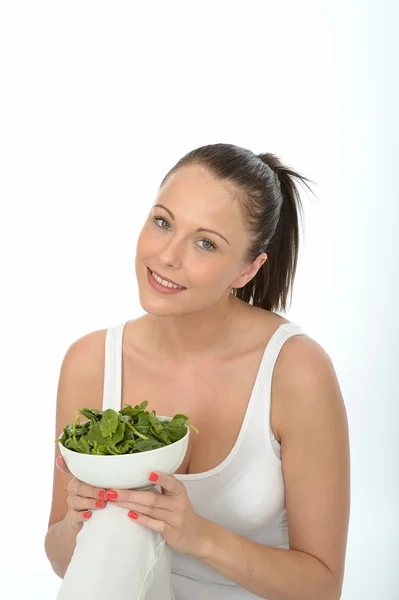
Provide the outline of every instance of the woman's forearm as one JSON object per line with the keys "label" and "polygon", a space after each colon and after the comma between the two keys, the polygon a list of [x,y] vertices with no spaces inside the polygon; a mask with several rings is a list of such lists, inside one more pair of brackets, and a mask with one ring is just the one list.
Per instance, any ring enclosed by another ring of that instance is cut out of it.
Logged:
{"label": "woman's forearm", "polygon": [[50,527],[46,535],[45,542],[45,548],[46,554],[51,564],[53,571],[61,578],[63,579],[70,562],[76,546],[76,537],[83,525],[72,525],[65,520],[61,520]]}
{"label": "woman's forearm", "polygon": [[201,554],[197,557],[213,569],[221,573],[245,589],[261,597],[270,600],[339,600],[340,596],[339,586],[334,578],[332,573],[321,561],[306,553],[294,550],[270,547],[249,540],[211,522],[205,521],[205,540]]}

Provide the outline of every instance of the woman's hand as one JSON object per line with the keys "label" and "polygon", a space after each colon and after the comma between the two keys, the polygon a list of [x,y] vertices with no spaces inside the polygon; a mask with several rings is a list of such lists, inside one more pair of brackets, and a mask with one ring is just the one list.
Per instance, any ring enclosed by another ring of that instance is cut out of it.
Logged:
{"label": "woman's hand", "polygon": [[187,494],[185,486],[172,475],[166,475],[159,472],[149,474],[149,480],[157,483],[161,488],[161,493],[157,491],[137,490],[107,490],[105,499],[118,506],[129,509],[128,516],[139,524],[160,533],[171,548],[177,552],[194,556],[201,557],[207,542],[206,531],[208,522],[197,514],[194,510]]}
{"label": "woman's hand", "polygon": [[[92,510],[105,508],[106,504],[105,494],[106,490],[89,485],[73,477],[67,486],[68,494],[67,502],[68,506],[68,512],[65,519],[69,521],[74,525],[81,526],[82,523],[90,518]],[[66,473],[70,473],[63,458],[59,456],[56,461],[57,468]]]}

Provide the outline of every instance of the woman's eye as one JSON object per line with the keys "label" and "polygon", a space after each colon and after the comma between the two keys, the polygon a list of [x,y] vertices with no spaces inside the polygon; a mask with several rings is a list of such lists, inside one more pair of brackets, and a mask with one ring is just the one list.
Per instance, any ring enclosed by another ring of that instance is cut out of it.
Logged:
{"label": "woman's eye", "polygon": [[[171,226],[170,225],[168,221],[164,218],[159,216],[154,216],[154,220],[157,224],[157,226],[161,229],[168,229],[166,228]],[[209,246],[207,247],[201,246],[199,247],[205,251],[212,251],[217,249],[217,246],[211,241],[205,238],[202,239],[198,241],[201,242],[205,242],[203,243]],[[167,224],[167,227],[163,227],[162,225],[158,225],[158,221],[159,223],[164,222]]]}
{"label": "woman's eye", "polygon": [[211,241],[206,239],[203,239],[199,241],[204,243],[210,245],[210,247],[203,247],[204,250],[209,251],[216,250],[216,245],[212,242]]}
{"label": "woman's eye", "polygon": [[[154,217],[154,221],[158,222],[163,221],[169,225],[168,221],[162,217]],[[158,226],[158,227],[163,228],[165,228],[159,225]]]}

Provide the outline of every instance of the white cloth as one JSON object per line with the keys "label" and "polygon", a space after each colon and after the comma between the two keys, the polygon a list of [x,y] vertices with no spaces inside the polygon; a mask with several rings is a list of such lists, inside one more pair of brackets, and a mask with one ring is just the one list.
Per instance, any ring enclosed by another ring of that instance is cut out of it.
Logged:
{"label": "white cloth", "polygon": [[75,600],[79,598],[86,600],[108,600],[113,597],[117,600],[175,600],[171,584],[171,550],[161,535],[131,520],[127,515],[128,510],[108,503],[105,509],[93,511],[92,516],[83,526],[77,537],[75,550],[58,594],[57,600]]}

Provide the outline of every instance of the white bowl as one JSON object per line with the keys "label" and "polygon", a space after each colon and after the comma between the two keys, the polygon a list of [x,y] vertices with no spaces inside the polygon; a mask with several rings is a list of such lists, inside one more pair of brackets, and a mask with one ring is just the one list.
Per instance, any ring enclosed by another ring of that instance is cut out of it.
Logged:
{"label": "white bowl", "polygon": [[[157,449],[125,455],[94,455],[75,452],[63,446],[61,442],[58,442],[61,453],[69,470],[77,479],[93,486],[108,489],[137,489],[153,485],[148,478],[151,471],[157,471],[167,474],[173,474],[183,462],[187,450],[190,431],[186,423],[187,432],[183,438],[171,444]],[[156,416],[161,421],[170,421],[171,417]]]}

